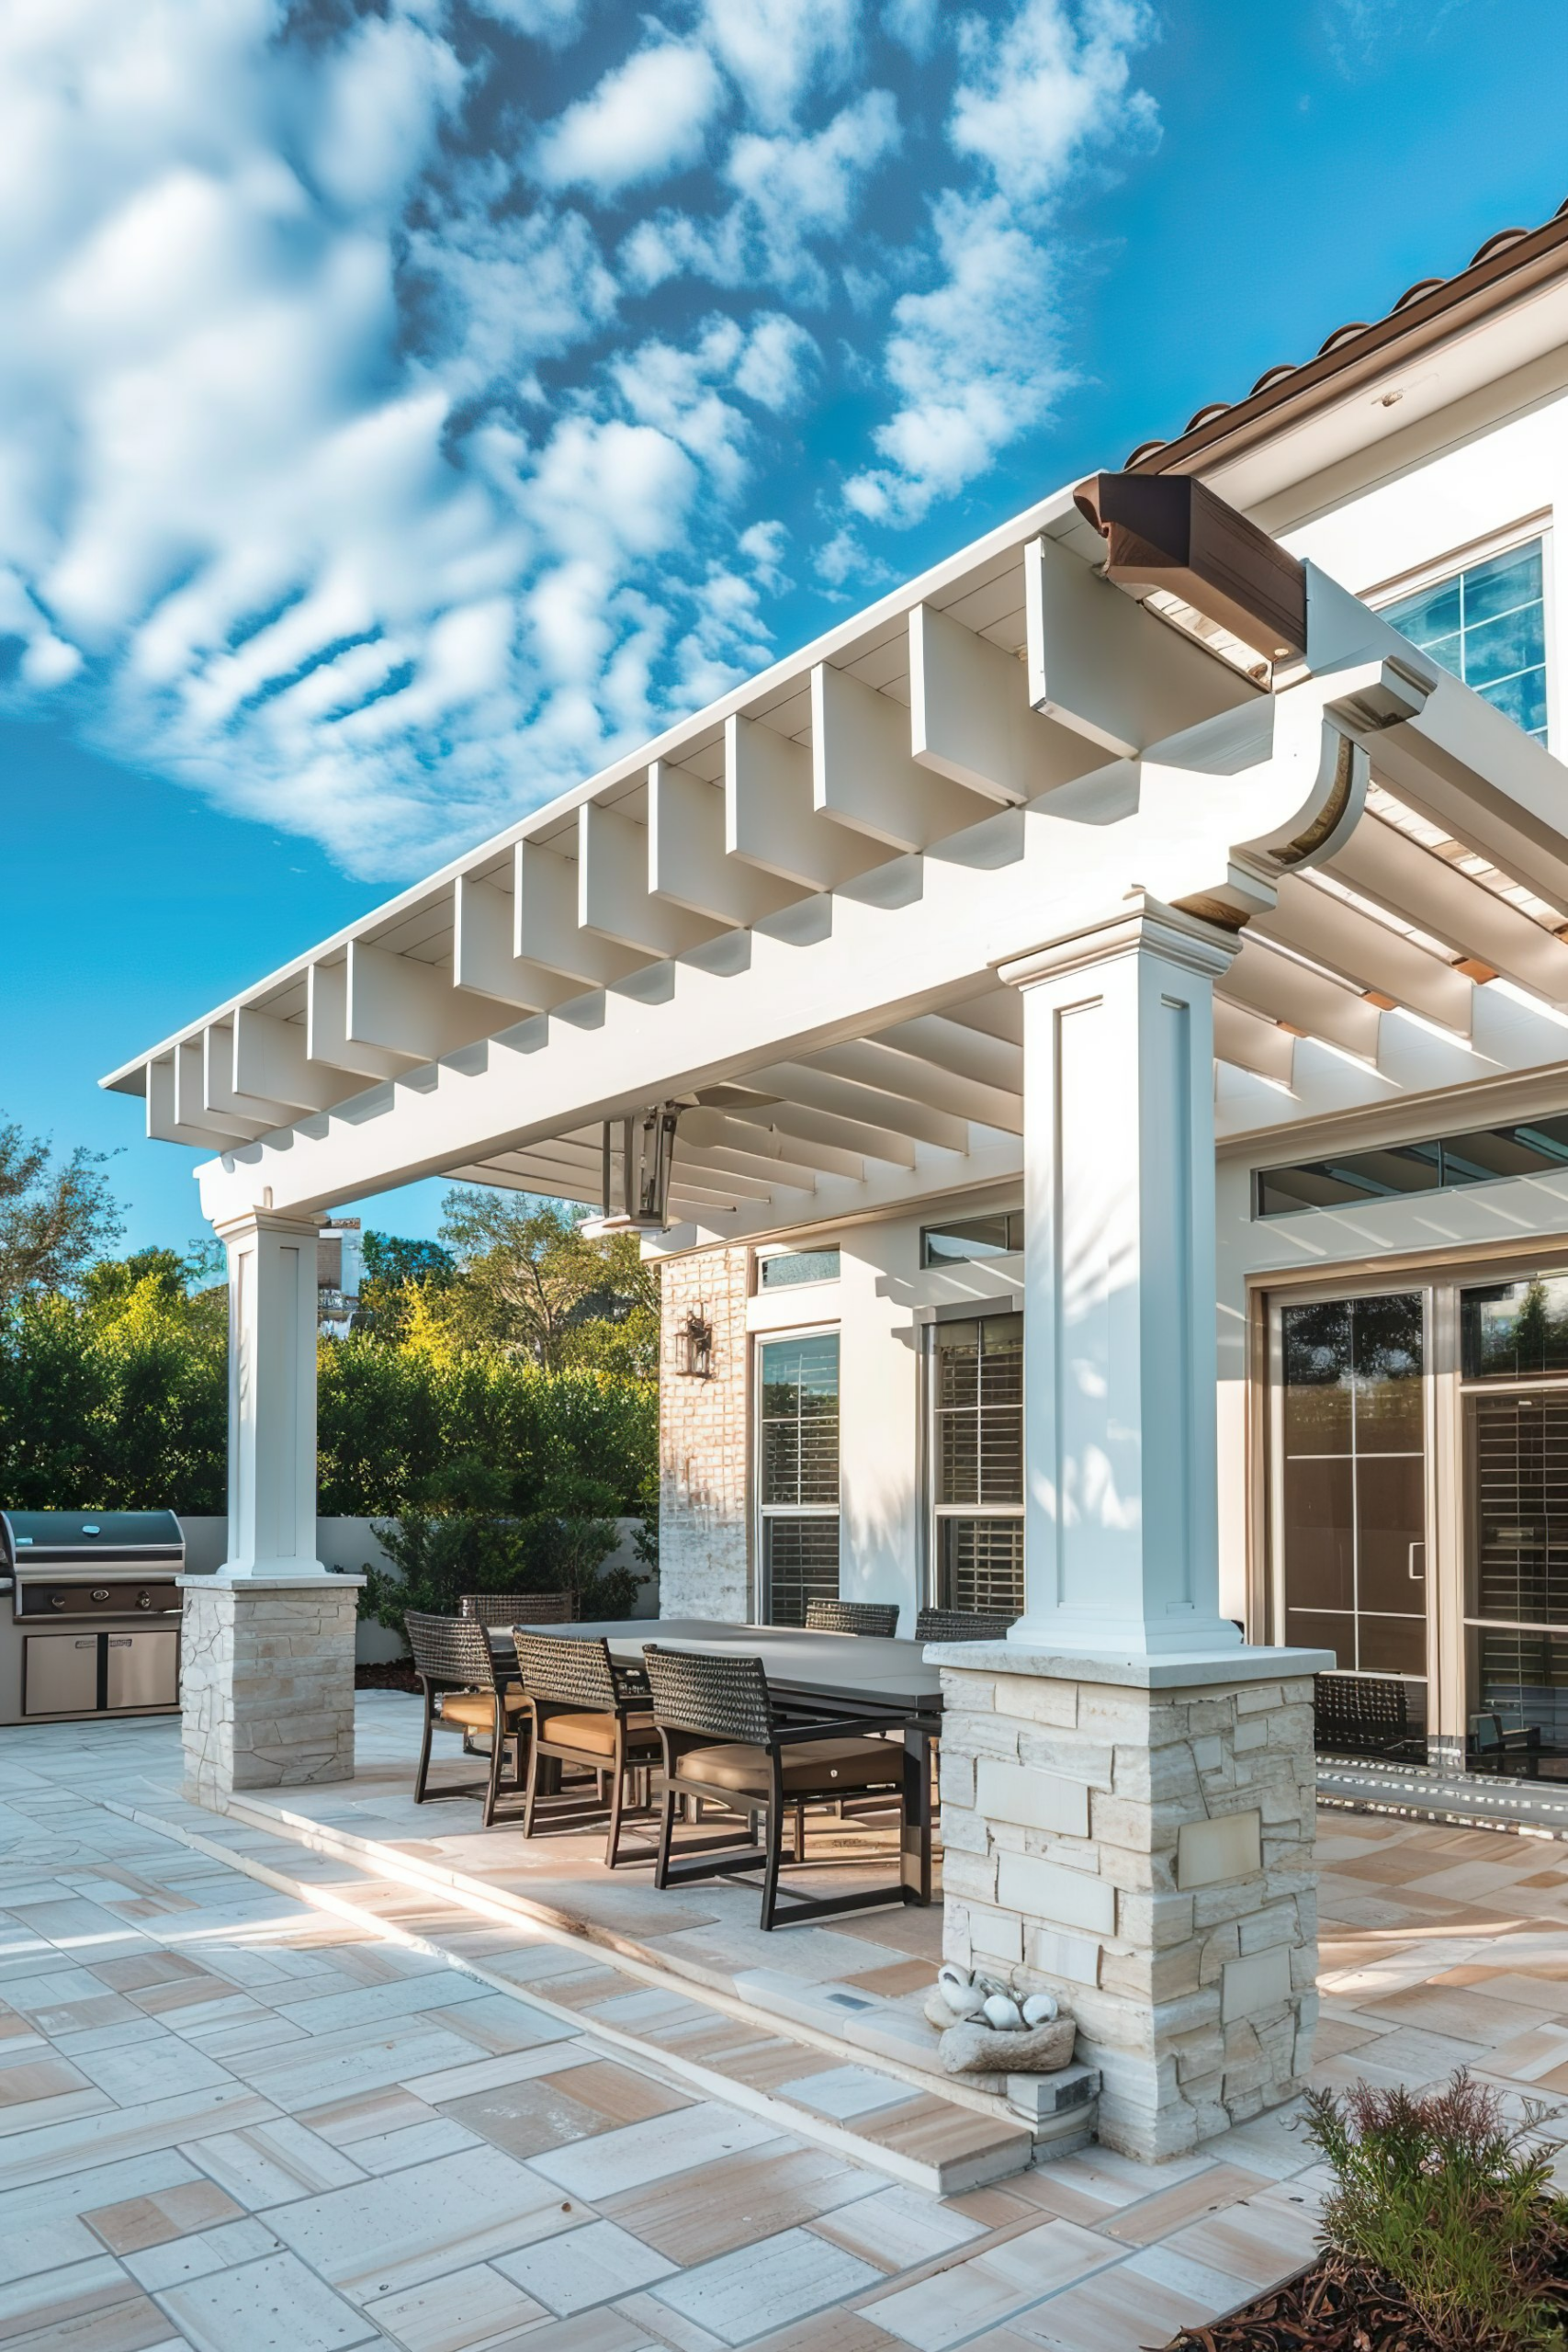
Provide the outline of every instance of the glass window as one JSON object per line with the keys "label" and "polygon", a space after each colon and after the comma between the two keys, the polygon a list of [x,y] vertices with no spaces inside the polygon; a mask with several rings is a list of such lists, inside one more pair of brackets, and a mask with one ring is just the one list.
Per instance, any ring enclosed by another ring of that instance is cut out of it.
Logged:
{"label": "glass window", "polygon": [[838,1595],[840,1467],[838,1334],[828,1332],[767,1342],[760,1348],[758,1474],[763,1618],[775,1624],[802,1624],[808,1600]]}
{"label": "glass window", "polygon": [[840,1253],[837,1247],[821,1250],[781,1252],[762,1256],[759,1261],[759,1285],[765,1290],[840,1279]]}
{"label": "glass window", "polygon": [[931,1332],[930,1364],[937,1592],[941,1606],[1017,1616],[1023,1607],[1023,1546],[1022,1316],[1006,1314],[936,1324]]}
{"label": "glass window", "polygon": [[1545,740],[1547,722],[1542,543],[1540,539],[1468,568],[1450,580],[1385,606],[1383,616],[1421,649],[1514,719],[1526,731]]}
{"label": "glass window", "polygon": [[1526,1279],[1464,1289],[1461,1294],[1462,1371],[1465,1380],[1502,1379],[1518,1381],[1568,1373],[1568,1274],[1536,1274]]}
{"label": "glass window", "polygon": [[1568,1117],[1552,1116],[1497,1128],[1339,1156],[1330,1159],[1254,1171],[1257,1215],[1266,1216],[1361,1204],[1425,1192],[1515,1177],[1562,1171],[1568,1165]]}
{"label": "glass window", "polygon": [[926,1267],[980,1261],[1022,1250],[1022,1213],[1010,1212],[924,1227],[921,1233],[921,1264]]}
{"label": "glass window", "polygon": [[[1319,1698],[1320,1746],[1425,1761],[1426,1594],[1423,1295],[1411,1292],[1361,1299],[1320,1301],[1282,1309],[1280,1471],[1284,1640],[1335,1652],[1339,1670]],[[1395,1692],[1356,1687],[1382,1676],[1401,1679]]]}

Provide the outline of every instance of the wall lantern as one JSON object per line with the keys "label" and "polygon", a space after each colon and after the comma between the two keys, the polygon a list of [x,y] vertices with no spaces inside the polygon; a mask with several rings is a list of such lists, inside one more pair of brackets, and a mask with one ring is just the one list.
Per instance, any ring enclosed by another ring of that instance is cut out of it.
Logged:
{"label": "wall lantern", "polygon": [[627,1230],[663,1231],[669,1225],[668,1204],[675,1136],[681,1104],[667,1102],[619,1121],[604,1123],[602,1147],[602,1211],[584,1229],[596,1233]]}
{"label": "wall lantern", "polygon": [[699,1306],[688,1313],[680,1333],[680,1351],[678,1370],[684,1374],[700,1380],[713,1377],[713,1326]]}

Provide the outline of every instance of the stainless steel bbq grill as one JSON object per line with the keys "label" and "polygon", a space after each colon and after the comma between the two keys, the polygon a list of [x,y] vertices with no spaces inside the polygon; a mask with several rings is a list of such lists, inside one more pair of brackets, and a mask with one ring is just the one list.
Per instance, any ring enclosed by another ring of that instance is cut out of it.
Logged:
{"label": "stainless steel bbq grill", "polygon": [[9,1595],[0,1590],[0,1724],[170,1712],[178,1707],[181,1594],[175,1580],[185,1570],[185,1546],[179,1522],[171,1510],[89,1512],[0,1512],[0,1584],[9,1583]]}

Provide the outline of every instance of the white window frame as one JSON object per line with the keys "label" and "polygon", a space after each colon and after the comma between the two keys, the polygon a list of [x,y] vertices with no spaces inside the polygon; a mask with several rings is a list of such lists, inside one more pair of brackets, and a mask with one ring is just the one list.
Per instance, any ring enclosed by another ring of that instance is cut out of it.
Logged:
{"label": "white window frame", "polygon": [[[752,1335],[752,1399],[750,1421],[750,1472],[751,1518],[754,1531],[752,1612],[754,1622],[768,1623],[764,1611],[769,1603],[765,1528],[771,1519],[833,1519],[840,1528],[840,1575],[842,1569],[843,1467],[842,1457],[841,1327],[836,1320],[759,1330]],[[818,1338],[831,1338],[839,1348],[840,1374],[838,1475],[839,1495],[834,1505],[768,1505],[761,1498],[762,1442],[764,1385],[761,1352],[766,1347]]]}
{"label": "white window frame", "polygon": [[1018,1504],[942,1504],[936,1495],[940,1458],[935,1361],[938,1331],[952,1321],[976,1322],[1022,1315],[1021,1306],[993,1305],[988,1301],[980,1306],[966,1302],[962,1309],[931,1317],[923,1327],[921,1377],[921,1474],[925,1505],[926,1555],[923,1581],[927,1602],[933,1607],[952,1607],[942,1592],[942,1525],[947,1520],[993,1519],[1015,1522],[1022,1529],[1027,1503],[1027,1430],[1021,1413],[1021,1495]]}

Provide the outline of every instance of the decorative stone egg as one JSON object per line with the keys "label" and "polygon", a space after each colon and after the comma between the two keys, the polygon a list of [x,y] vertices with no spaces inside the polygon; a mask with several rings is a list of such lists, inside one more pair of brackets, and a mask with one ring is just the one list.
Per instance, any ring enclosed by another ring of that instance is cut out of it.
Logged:
{"label": "decorative stone egg", "polygon": [[998,2030],[1015,2031],[1022,2030],[1024,2019],[1018,2004],[1010,1995],[997,1993],[986,1998],[981,2013],[987,2023]]}
{"label": "decorative stone egg", "polygon": [[1024,1999],[1021,2006],[1021,2014],[1025,2026],[1032,2028],[1055,2020],[1059,2013],[1059,2003],[1052,1993],[1041,1991],[1031,1995]]}
{"label": "decorative stone egg", "polygon": [[938,1988],[943,2001],[955,2018],[962,2018],[976,2015],[982,2008],[986,1995],[964,1972],[950,1964],[942,1967],[938,1975]]}

